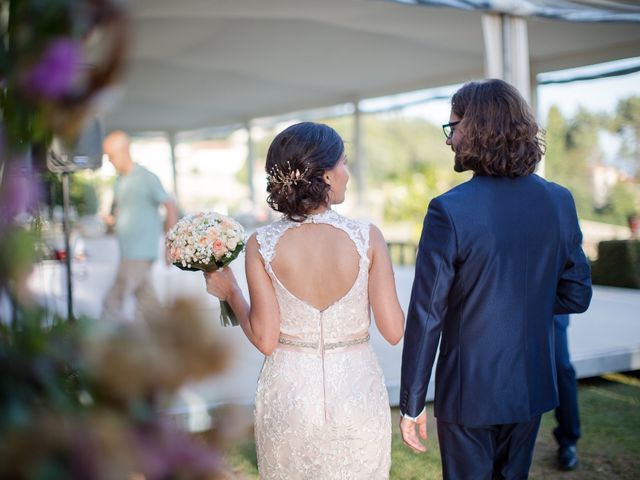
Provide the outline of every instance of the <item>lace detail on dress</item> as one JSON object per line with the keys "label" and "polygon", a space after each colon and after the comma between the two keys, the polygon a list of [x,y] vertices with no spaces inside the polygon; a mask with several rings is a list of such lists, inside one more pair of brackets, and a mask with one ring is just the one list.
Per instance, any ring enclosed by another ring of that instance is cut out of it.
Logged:
{"label": "lace detail on dress", "polygon": [[358,252],[361,257],[367,257],[367,251],[369,247],[369,234],[370,224],[347,218],[339,214],[332,210],[327,210],[319,214],[310,215],[302,222],[293,222],[283,217],[278,221],[266,226],[258,228],[256,237],[259,245],[259,250],[266,264],[270,264],[274,256],[277,243],[281,236],[290,228],[294,228],[307,223],[322,223],[331,225],[346,232],[355,244]]}
{"label": "lace detail on dress", "polygon": [[[275,289],[281,316],[281,342],[272,355],[266,357],[259,379],[256,396],[256,441],[260,478],[267,479],[387,479],[389,474],[391,435],[389,402],[381,370],[371,346],[367,341],[370,322],[368,291],[368,272],[369,224],[352,220],[329,210],[298,223],[283,219],[257,230],[257,239],[260,252]],[[279,281],[271,267],[278,241],[289,228],[295,228],[304,223],[325,223],[345,231],[355,244],[360,257],[358,274],[352,287],[343,297],[321,311],[294,296]]]}

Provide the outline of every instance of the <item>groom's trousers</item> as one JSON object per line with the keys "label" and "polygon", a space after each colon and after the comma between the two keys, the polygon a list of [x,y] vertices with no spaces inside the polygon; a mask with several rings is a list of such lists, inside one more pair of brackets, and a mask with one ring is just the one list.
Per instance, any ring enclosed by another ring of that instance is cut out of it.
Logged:
{"label": "groom's trousers", "polygon": [[519,480],[527,478],[532,459],[535,442],[540,423],[541,416],[537,416],[529,422],[475,427],[468,427],[438,420],[437,425],[444,480]]}

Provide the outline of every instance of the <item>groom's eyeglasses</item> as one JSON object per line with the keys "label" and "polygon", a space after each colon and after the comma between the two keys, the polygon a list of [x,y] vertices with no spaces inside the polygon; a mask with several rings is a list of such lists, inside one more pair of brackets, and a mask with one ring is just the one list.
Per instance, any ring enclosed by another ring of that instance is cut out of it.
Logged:
{"label": "groom's eyeglasses", "polygon": [[442,125],[442,128],[446,139],[450,139],[453,134],[454,131],[454,127],[460,123],[460,121],[454,121],[456,122],[452,122]]}

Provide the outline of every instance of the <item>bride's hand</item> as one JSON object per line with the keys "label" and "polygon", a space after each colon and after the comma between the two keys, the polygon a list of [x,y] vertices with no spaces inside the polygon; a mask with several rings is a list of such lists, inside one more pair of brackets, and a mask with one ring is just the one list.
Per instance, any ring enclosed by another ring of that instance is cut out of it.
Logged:
{"label": "bride's hand", "polygon": [[207,292],[225,302],[233,292],[237,286],[237,282],[231,268],[225,267],[213,272],[204,272],[204,275],[206,283]]}

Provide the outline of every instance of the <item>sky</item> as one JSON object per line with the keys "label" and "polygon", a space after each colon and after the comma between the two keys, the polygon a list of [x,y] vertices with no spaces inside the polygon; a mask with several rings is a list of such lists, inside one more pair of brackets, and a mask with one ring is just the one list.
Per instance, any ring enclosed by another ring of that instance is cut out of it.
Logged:
{"label": "sky", "polygon": [[[540,85],[538,89],[538,117],[543,124],[550,106],[557,105],[564,116],[572,116],[581,106],[591,111],[613,112],[619,100],[632,95],[640,95],[640,72],[627,75],[594,80],[576,81],[562,84]],[[363,111],[381,110],[394,105],[416,102],[413,105],[402,109],[403,113],[409,116],[423,117],[437,124],[446,123],[449,117],[450,107],[449,99],[459,85],[419,91],[366,100],[360,104]],[[624,60],[542,74],[539,79],[562,79],[595,74],[621,68],[640,66],[640,56]],[[433,97],[447,97],[443,99],[424,101]]]}
{"label": "sky", "polygon": [[[612,113],[620,99],[633,95],[640,95],[640,72],[627,75],[594,80],[579,81],[563,84],[543,85],[538,87],[538,110],[539,118],[544,119],[550,107],[555,104],[559,107],[564,116],[572,116],[581,105],[592,111]],[[636,66],[640,66],[640,56],[630,59],[575,69],[565,70],[560,72],[541,75],[540,78],[564,78],[576,75],[586,75],[595,74],[615,68],[624,68]]]}

